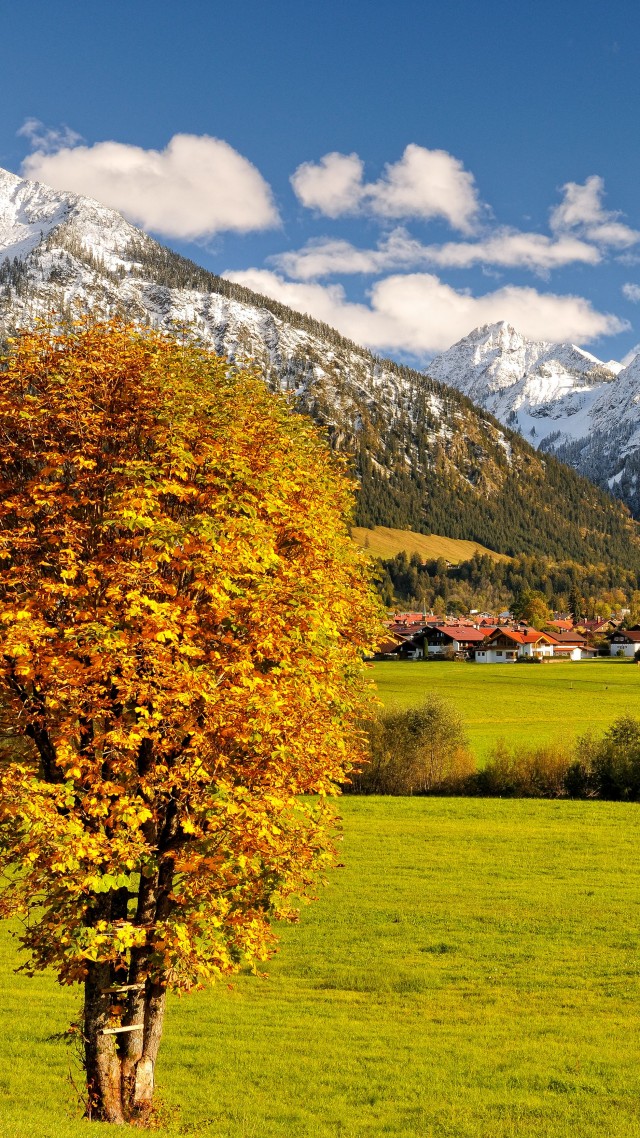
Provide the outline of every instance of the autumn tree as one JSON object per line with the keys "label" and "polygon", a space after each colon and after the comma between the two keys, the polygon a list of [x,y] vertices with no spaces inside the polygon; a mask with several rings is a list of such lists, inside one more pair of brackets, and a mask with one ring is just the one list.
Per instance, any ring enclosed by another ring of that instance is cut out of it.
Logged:
{"label": "autumn tree", "polygon": [[546,628],[552,615],[549,605],[544,595],[540,591],[526,588],[521,591],[512,606],[514,615],[517,619],[522,620],[539,630]]}
{"label": "autumn tree", "polygon": [[0,671],[6,713],[32,749],[0,770],[0,868],[5,871],[1,913],[24,918],[21,941],[33,969],[54,968],[62,984],[84,984],[83,1036],[90,1117],[115,1123],[149,1117],[167,990],[189,990],[269,955],[274,942],[271,919],[295,919],[297,903],[332,857],[330,797],[362,754],[360,730],[370,693],[361,658],[377,629],[378,614],[361,556],[346,531],[353,488],[311,425],[253,375],[195,347],[116,323],[78,327],[63,336],[45,328],[23,334],[12,345],[0,373]]}

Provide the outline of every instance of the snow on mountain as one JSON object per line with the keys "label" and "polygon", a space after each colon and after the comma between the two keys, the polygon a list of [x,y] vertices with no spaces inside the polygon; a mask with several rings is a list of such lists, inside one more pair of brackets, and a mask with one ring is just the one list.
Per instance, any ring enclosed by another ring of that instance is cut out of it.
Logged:
{"label": "snow on mountain", "polygon": [[[113,211],[92,200],[21,179],[5,171],[0,171],[0,328],[7,330],[53,310],[71,314],[75,308],[106,314],[116,313],[166,329],[185,324],[195,329],[202,340],[232,358],[257,357],[267,364],[272,378],[285,388],[306,388],[322,375],[322,369],[309,363],[319,355],[313,336],[277,318],[268,309],[238,302],[211,289],[208,273],[201,271],[204,287],[190,287],[189,262],[183,262]],[[389,371],[367,364],[369,393],[399,398],[401,382]],[[182,276],[185,286],[172,283]]]}
{"label": "snow on mountain", "polygon": [[572,344],[555,344],[528,340],[506,322],[479,328],[432,361],[428,369],[430,375],[457,388],[538,445],[550,434],[561,436],[563,442],[581,438],[587,433],[591,411],[604,386],[615,381],[615,372],[591,354]]}
{"label": "snow on mountain", "polygon": [[612,360],[606,364],[576,345],[529,341],[506,322],[480,327],[429,363],[429,375],[453,386],[493,413],[501,422],[518,431],[534,446],[552,452],[625,500],[637,514],[640,509],[637,469],[640,452],[640,356],[626,368]]}
{"label": "snow on mountain", "polygon": [[[256,360],[271,386],[292,393],[299,405],[326,427],[336,446],[366,450],[374,477],[388,478],[391,467],[411,472],[438,445],[441,465],[453,483],[460,480],[475,493],[482,492],[486,470],[493,479],[486,484],[494,492],[505,472],[499,478],[488,462],[476,469],[487,448],[507,456],[506,467],[511,461],[511,448],[497,424],[475,417],[466,404],[420,373],[372,355],[321,323],[212,274],[163,247],[112,210],[92,200],[21,179],[0,170],[0,336],[54,311],[65,318],[86,310],[102,315],[122,314],[130,320],[173,331],[181,325],[233,361]],[[416,459],[415,440],[419,429],[422,459]]]}
{"label": "snow on mountain", "polygon": [[[616,380],[613,369],[573,345],[532,344],[505,324],[479,329],[434,361],[427,376],[371,354],[319,322],[210,273],[157,243],[114,211],[90,199],[25,180],[0,169],[0,336],[54,312],[65,318],[87,309],[101,315],[121,314],[130,320],[173,331],[179,324],[234,361],[256,360],[271,386],[292,393],[300,406],[326,427],[336,446],[350,448],[375,489],[369,496],[368,517],[389,524],[425,525],[426,498],[416,498],[415,486],[433,478],[476,501],[501,494],[509,474],[531,470],[531,462],[486,414],[481,414],[441,383],[457,388],[538,445],[579,449],[567,459],[589,475],[596,466],[599,481],[624,497],[631,483],[626,475],[640,442],[629,427],[623,468],[610,438],[595,461],[581,453],[597,403],[602,421],[635,421],[636,372],[627,367]],[[614,413],[602,400],[615,386],[625,407]]]}

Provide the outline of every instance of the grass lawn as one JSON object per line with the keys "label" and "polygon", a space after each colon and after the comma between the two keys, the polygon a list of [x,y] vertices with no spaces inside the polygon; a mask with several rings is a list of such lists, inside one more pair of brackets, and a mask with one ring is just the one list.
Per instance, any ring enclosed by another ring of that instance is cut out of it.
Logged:
{"label": "grass lawn", "polygon": [[509,743],[571,742],[575,737],[588,731],[602,732],[618,716],[625,713],[640,715],[640,670],[632,660],[598,659],[593,661],[548,663],[541,665],[482,665],[462,662],[416,661],[379,662],[374,665],[373,675],[384,704],[407,706],[420,702],[430,692],[434,691],[453,703],[463,715],[471,745],[481,763],[495,742],[502,737]]}
{"label": "grass lawn", "polygon": [[[640,1138],[640,812],[635,805],[597,802],[363,798],[343,800],[345,868],[336,870],[317,904],[304,912],[300,926],[284,929],[281,955],[268,966],[269,980],[242,977],[233,985],[171,1002],[159,1076],[169,1122],[160,1133],[229,1138]],[[13,953],[5,939],[1,959],[0,1066],[0,1135],[12,1138],[78,1138],[108,1131],[74,1119],[72,1094],[65,1081],[67,1052],[47,1037],[61,1029],[77,1005],[77,995],[61,991],[48,979],[12,975]]]}

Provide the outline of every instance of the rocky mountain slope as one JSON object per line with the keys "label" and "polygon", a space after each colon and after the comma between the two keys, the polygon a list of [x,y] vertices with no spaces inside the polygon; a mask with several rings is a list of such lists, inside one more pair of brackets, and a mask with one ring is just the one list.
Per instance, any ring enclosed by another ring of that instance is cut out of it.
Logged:
{"label": "rocky mountain slope", "polygon": [[380,524],[474,540],[503,553],[528,552],[555,557],[640,565],[636,528],[623,507],[550,457],[540,455],[518,436],[453,388],[410,369],[376,357],[319,322],[210,273],[165,248],[99,203],[0,172],[0,337],[49,314],[62,321],[85,309],[101,316],[119,313],[137,322],[171,330],[180,325],[235,362],[256,360],[270,386],[288,392],[293,402],[326,428],[334,446],[350,453],[361,484],[356,514],[359,525]]}
{"label": "rocky mountain slope", "polygon": [[574,345],[531,342],[506,323],[480,327],[431,362],[428,374],[457,388],[495,415],[501,422],[519,431],[532,445],[556,455],[621,498],[640,517],[640,357],[636,357],[627,368],[612,361],[606,364]]}

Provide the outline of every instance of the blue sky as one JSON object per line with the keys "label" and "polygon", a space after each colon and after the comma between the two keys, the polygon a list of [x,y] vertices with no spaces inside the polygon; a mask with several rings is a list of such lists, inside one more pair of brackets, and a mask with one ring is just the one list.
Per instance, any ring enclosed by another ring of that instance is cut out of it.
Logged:
{"label": "blue sky", "polygon": [[640,89],[640,10],[636,3],[586,0],[520,5],[494,0],[359,2],[265,0],[223,5],[215,0],[78,2],[27,0],[1,8],[0,166],[105,200],[190,257],[332,322],[354,338],[396,357],[424,361],[478,324],[506,318],[529,335],[580,342],[604,358],[621,358],[640,341],[640,160],[637,119]]}

